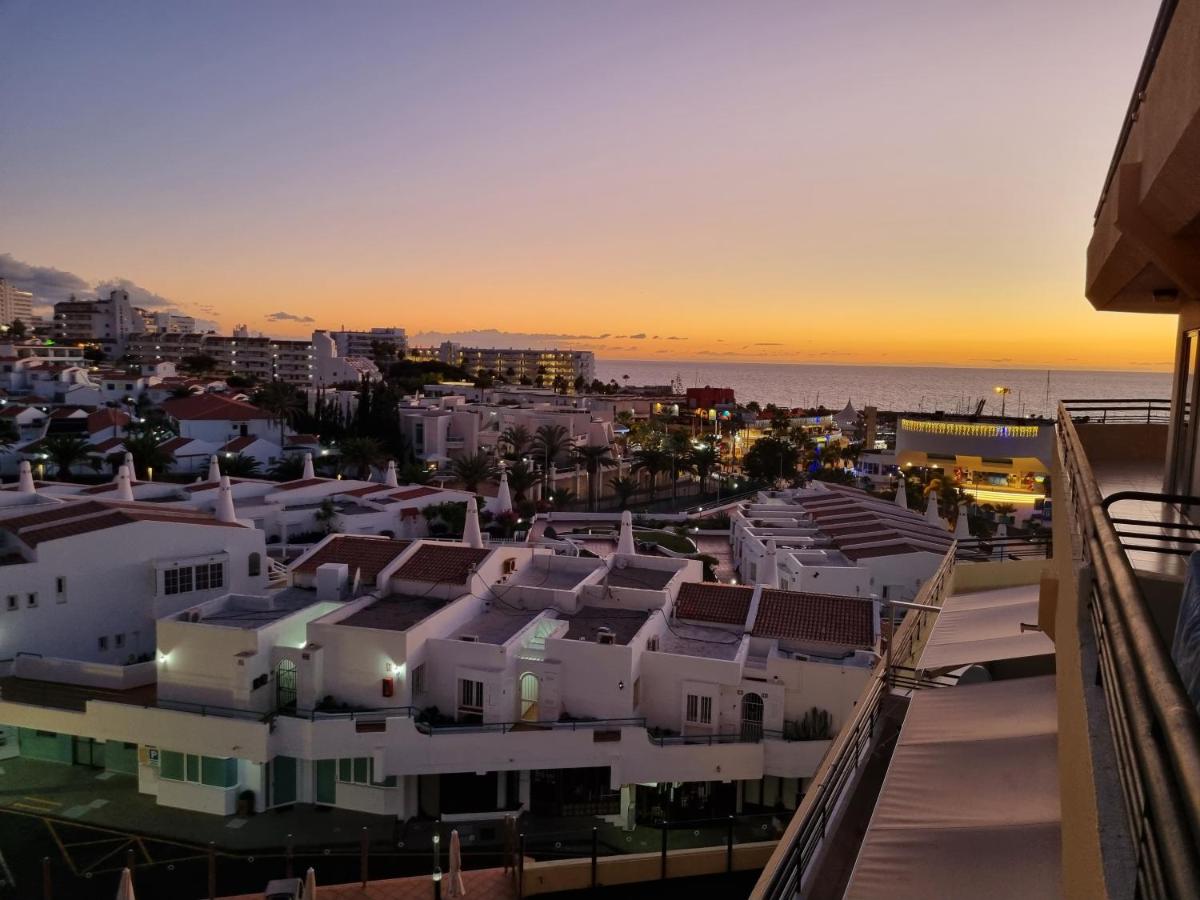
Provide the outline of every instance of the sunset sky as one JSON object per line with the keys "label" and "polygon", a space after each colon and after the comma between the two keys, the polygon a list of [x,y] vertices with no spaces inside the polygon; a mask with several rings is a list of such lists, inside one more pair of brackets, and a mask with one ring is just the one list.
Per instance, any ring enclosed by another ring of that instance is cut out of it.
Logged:
{"label": "sunset sky", "polygon": [[1169,369],[1172,319],[1095,313],[1083,297],[1084,256],[1093,213],[1158,0],[1095,0],[682,2],[300,3],[296,2],[70,3],[0,0],[0,268],[35,286],[43,302],[128,279],[147,302],[175,306],[228,330],[236,321],[275,335],[302,335],[317,327],[399,325],[430,340],[449,334],[506,345],[557,344],[594,349],[601,357]]}

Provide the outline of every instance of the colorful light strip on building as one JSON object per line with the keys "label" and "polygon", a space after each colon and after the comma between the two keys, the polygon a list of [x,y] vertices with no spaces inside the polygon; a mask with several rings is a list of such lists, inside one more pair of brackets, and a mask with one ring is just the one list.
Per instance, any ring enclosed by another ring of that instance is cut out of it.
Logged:
{"label": "colorful light strip on building", "polygon": [[1002,438],[1008,437],[1017,438],[1036,438],[1039,433],[1039,425],[999,425],[991,424],[901,419],[900,428],[909,431],[930,434],[967,437]]}

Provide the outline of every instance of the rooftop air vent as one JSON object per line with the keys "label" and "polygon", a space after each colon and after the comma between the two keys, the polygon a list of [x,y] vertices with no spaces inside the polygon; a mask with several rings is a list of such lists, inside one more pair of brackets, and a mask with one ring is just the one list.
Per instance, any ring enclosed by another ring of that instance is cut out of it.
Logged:
{"label": "rooftop air vent", "polygon": [[465,635],[460,635],[459,640],[466,642],[478,642],[479,640],[478,635],[470,634],[463,634]]}
{"label": "rooftop air vent", "polygon": [[601,644],[615,644],[615,634],[609,627],[601,626],[597,632],[597,641]]}

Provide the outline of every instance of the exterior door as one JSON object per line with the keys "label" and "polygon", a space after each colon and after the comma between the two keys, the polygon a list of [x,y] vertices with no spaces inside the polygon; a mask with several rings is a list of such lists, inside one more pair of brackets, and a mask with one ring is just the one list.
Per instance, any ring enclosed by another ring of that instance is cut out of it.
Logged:
{"label": "exterior door", "polygon": [[297,761],[294,757],[282,756],[277,756],[272,760],[271,785],[272,794],[271,799],[271,806],[280,806],[295,803],[297,795]]}
{"label": "exterior door", "polygon": [[744,695],[742,701],[741,737],[745,741],[761,741],[763,730],[763,709],[764,705],[761,696],[752,692]]}
{"label": "exterior door", "polygon": [[104,742],[98,742],[89,737],[72,736],[72,760],[74,764],[97,768],[103,768],[105,764]]}
{"label": "exterior door", "polygon": [[521,721],[534,722],[539,721],[538,707],[539,685],[538,677],[534,673],[526,672],[520,676]]}
{"label": "exterior door", "polygon": [[280,710],[289,710],[296,708],[297,698],[297,672],[295,662],[284,658],[278,664],[276,672],[276,707]]}
{"label": "exterior door", "polygon": [[316,760],[315,803],[320,804],[333,805],[336,801],[336,760],[332,759]]}

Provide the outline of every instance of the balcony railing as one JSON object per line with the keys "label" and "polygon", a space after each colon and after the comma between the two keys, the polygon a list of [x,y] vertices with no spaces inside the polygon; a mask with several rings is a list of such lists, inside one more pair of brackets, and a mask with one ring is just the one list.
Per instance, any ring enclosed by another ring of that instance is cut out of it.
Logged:
{"label": "balcony railing", "polygon": [[[1144,897],[1200,897],[1200,720],[1185,691],[1123,547],[1121,535],[1104,502],[1074,425],[1084,400],[1059,405],[1059,451],[1069,516],[1082,553],[1081,577],[1087,579],[1098,660],[1098,676],[1108,711],[1118,771],[1136,851],[1138,894]],[[1092,407],[1113,401],[1095,401]]]}
{"label": "balcony railing", "polygon": [[937,573],[926,582],[914,603],[929,607],[929,611],[910,610],[898,627],[893,620],[887,655],[876,668],[872,678],[857,701],[855,715],[838,734],[796,813],[767,864],[751,895],[751,900],[791,900],[800,892],[827,838],[836,827],[839,816],[862,767],[871,754],[886,701],[892,689],[927,686],[913,683],[908,666],[916,652],[928,616],[940,607],[951,586],[954,564],[953,551],[947,553]]}
{"label": "balcony railing", "polygon": [[[1200,512],[1200,497],[1140,491],[1120,491],[1105,496],[1101,504],[1125,550],[1186,556],[1200,548],[1200,526],[1184,517],[1183,511],[1190,508]],[[1164,512],[1152,517],[1123,514],[1115,516],[1113,507],[1128,500],[1157,507]]]}
{"label": "balcony railing", "polygon": [[1170,399],[1154,398],[1138,398],[1136,399],[1079,399],[1061,400],[1060,411],[1074,421],[1101,424],[1161,424],[1170,422],[1171,403]]}

